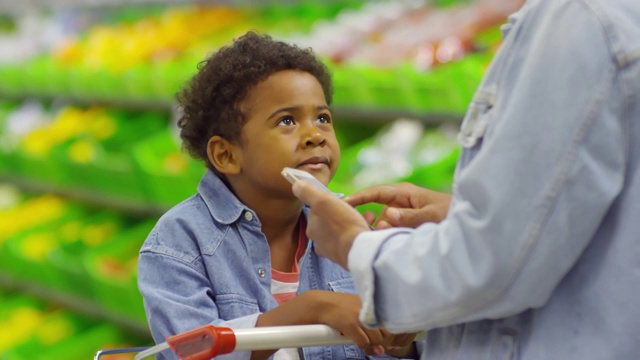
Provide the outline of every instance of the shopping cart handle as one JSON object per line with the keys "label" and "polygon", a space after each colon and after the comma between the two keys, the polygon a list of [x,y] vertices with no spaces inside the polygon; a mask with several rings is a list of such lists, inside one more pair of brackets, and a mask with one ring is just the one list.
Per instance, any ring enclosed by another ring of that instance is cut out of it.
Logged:
{"label": "shopping cart handle", "polygon": [[164,342],[139,352],[134,358],[134,360],[140,360],[169,349],[173,350],[176,355],[182,360],[208,360],[219,355],[229,353],[234,351],[236,347],[236,336],[231,328],[223,327],[218,327],[211,325],[206,325],[169,337]]}
{"label": "shopping cart handle", "polygon": [[169,337],[165,340],[171,348],[181,360],[207,360],[219,355],[229,353],[234,351],[236,344],[236,338],[234,333],[230,328],[224,327],[217,327],[210,325],[206,325],[201,327]]}
{"label": "shopping cart handle", "polygon": [[[352,344],[354,341],[327,325],[316,324],[312,325],[261,327],[233,330],[229,328],[207,325],[182,333],[167,338],[165,342],[152,347],[137,354],[133,360],[139,360],[171,348],[181,360],[208,360],[216,356],[242,350],[268,350],[284,348],[295,348],[313,346]],[[415,339],[425,336],[421,332]]]}

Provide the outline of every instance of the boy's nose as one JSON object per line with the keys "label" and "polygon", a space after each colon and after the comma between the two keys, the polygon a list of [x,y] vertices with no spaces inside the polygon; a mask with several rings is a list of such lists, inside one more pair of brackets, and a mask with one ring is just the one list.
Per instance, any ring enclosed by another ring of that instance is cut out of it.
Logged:
{"label": "boy's nose", "polygon": [[309,129],[304,135],[302,141],[305,147],[315,146],[319,146],[324,144],[326,142],[325,138],[317,128],[312,128],[314,129]]}

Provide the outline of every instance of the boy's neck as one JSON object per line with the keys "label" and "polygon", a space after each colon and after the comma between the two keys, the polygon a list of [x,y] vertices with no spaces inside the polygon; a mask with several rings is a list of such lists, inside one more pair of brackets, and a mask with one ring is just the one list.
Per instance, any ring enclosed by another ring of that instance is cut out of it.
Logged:
{"label": "boy's neck", "polygon": [[290,272],[294,263],[299,241],[299,220],[302,213],[302,203],[294,197],[290,198],[282,197],[266,194],[256,191],[239,191],[235,190],[236,195],[242,202],[256,213],[262,225],[261,229],[266,238],[269,245],[271,265],[273,269],[283,272]]}
{"label": "boy's neck", "polygon": [[293,231],[297,227],[302,211],[302,203],[294,197],[287,198],[264,194],[256,191],[245,191],[240,187],[232,189],[241,202],[242,202],[256,213],[262,225],[262,231],[265,235],[269,243],[278,242],[292,239]]}
{"label": "boy's neck", "polygon": [[270,203],[266,202],[261,204],[251,205],[246,204],[255,211],[262,225],[262,231],[265,235],[270,245],[277,242],[293,240],[292,241],[297,242],[297,234],[294,234],[294,230],[297,226],[302,212],[302,208],[299,202],[274,201]]}

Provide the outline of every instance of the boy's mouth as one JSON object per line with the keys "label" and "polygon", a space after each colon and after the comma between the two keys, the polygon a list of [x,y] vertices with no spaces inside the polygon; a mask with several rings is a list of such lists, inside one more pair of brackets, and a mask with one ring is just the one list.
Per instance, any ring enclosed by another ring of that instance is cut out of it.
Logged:
{"label": "boy's mouth", "polygon": [[324,168],[329,166],[329,162],[328,158],[321,156],[314,156],[304,161],[296,166],[297,168],[301,168],[302,167],[311,170],[319,170],[324,169]]}

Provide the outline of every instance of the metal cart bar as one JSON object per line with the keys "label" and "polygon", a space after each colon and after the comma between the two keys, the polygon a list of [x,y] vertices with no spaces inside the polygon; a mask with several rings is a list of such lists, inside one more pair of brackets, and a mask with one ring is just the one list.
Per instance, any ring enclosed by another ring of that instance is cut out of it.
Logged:
{"label": "metal cart bar", "polygon": [[[107,355],[138,352],[133,360],[141,360],[165,350],[170,349],[176,353],[181,360],[207,360],[220,355],[242,350],[262,350],[348,344],[352,344],[351,339],[342,335],[336,330],[326,325],[306,325],[263,327],[233,330],[225,327],[217,327],[210,325],[207,325],[167,338],[166,342],[150,347],[144,347],[101,350],[95,355],[94,360],[99,360],[101,356]],[[419,334],[418,338],[424,335]]]}

